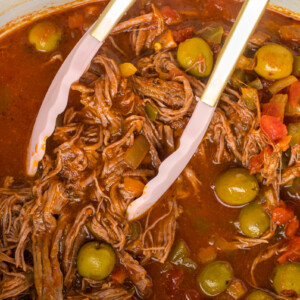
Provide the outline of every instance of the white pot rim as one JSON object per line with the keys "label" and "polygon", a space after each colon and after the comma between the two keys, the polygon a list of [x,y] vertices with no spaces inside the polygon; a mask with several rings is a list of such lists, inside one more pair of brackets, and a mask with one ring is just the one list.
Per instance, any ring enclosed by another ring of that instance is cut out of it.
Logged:
{"label": "white pot rim", "polygon": [[[14,30],[19,28],[32,21],[43,17],[57,11],[77,6],[82,4],[105,1],[108,0],[36,0],[0,0],[0,38]],[[300,19],[300,0],[271,0],[268,8],[272,10],[296,19]]]}

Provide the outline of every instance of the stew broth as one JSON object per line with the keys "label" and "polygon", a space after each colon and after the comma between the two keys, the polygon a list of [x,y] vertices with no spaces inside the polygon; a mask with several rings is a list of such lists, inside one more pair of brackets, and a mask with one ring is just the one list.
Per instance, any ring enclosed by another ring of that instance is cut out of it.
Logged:
{"label": "stew broth", "polygon": [[[32,128],[41,103],[46,92],[61,64],[76,43],[105,7],[105,1],[77,7],[51,15],[43,20],[52,22],[62,29],[63,37],[56,50],[50,53],[38,52],[28,41],[28,32],[38,21],[32,23],[8,35],[0,41],[0,163],[0,178],[2,183],[6,176],[12,176],[22,183],[29,180],[25,174],[25,161]],[[216,145],[207,139],[198,150],[188,166],[195,172],[198,180],[196,189],[188,198],[178,199],[178,204],[182,212],[177,220],[175,242],[183,240],[189,249],[191,259],[198,264],[197,271],[174,265],[168,260],[163,264],[154,260],[149,261],[145,267],[153,283],[152,299],[211,299],[200,291],[197,282],[197,277],[204,264],[201,250],[213,245],[219,240],[231,241],[241,232],[238,224],[241,207],[226,206],[216,196],[214,185],[219,174],[231,167],[240,167],[241,163],[236,160],[217,164],[215,158]],[[202,1],[158,0],[152,2],[159,7],[167,5],[184,15],[184,27],[195,25],[199,27],[216,23],[222,25],[225,31],[229,29],[241,6],[237,1],[214,0]],[[248,291],[254,290],[250,275],[252,262],[263,249],[267,249],[269,243],[262,243],[254,247],[216,252],[217,261],[228,261],[234,271],[234,278],[239,279]],[[279,27],[286,24],[299,26],[299,22],[267,10],[258,28],[270,35],[273,43],[283,43],[278,33]],[[258,288],[273,291],[272,278],[277,257],[272,258],[259,264],[255,271]],[[128,35],[122,33],[113,37],[115,42],[127,55],[127,60],[136,63],[136,56],[128,42]],[[124,62],[124,56],[120,55],[110,43],[101,50],[118,63]],[[191,184],[184,176],[181,182],[174,185],[163,198],[174,197],[176,189],[184,189],[191,188]],[[299,197],[293,198],[282,192],[283,200],[292,206],[296,216],[300,217],[300,206]],[[148,1],[139,1],[124,19],[139,15]],[[79,92],[71,91],[68,106],[81,108]],[[70,28],[70,16],[81,15],[84,20],[81,28]],[[299,40],[292,40],[285,43],[295,56],[300,54]],[[271,246],[284,237],[282,231],[270,239]],[[163,199],[151,217],[155,221],[156,215],[160,216],[159,208],[164,206]],[[215,298],[220,299],[235,299],[230,295],[222,293]],[[264,89],[262,96],[265,100],[271,97],[268,93],[263,94],[269,83],[263,81]],[[55,147],[56,141],[51,141],[48,146],[48,152]],[[183,129],[181,125],[177,132],[176,141]],[[77,282],[73,285],[77,288],[81,283],[77,274]],[[169,154],[165,148],[160,157],[164,157]],[[138,298],[137,294],[132,298]],[[77,206],[74,211],[78,211]]]}

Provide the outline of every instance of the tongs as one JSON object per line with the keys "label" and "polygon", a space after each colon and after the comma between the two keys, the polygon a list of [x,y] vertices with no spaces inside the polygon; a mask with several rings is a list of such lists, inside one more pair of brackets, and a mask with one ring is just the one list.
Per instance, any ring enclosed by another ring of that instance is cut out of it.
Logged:
{"label": "tongs", "polygon": [[[181,173],[197,149],[208,127],[221,94],[231,75],[237,62],[245,47],[248,40],[259,21],[269,0],[246,0],[220,54],[202,97],[198,101],[192,116],[181,137],[179,148],[162,162],[157,175],[145,187],[143,195],[131,203],[127,210],[127,216],[130,221],[140,217],[155,204]],[[88,66],[112,29],[136,0],[111,0],[108,5],[94,25],[81,39],[71,52],[64,62],[53,81],[45,97],[36,120],[33,130],[28,151],[27,162],[27,174],[32,176],[36,173],[39,161],[44,157],[46,140],[54,132],[57,116],[65,110],[67,104],[70,86],[73,82],[77,81]]]}
{"label": "tongs", "polygon": [[220,97],[228,81],[234,70],[236,63],[243,52],[249,39],[257,25],[268,3],[268,0],[246,0],[241,9],[234,25],[219,55],[215,66],[202,96],[199,100],[191,117],[180,139],[180,146],[176,151],[163,161],[156,176],[145,186],[143,195],[131,203],[127,210],[127,218],[131,221],[140,217],[154,205],[173,183],[184,169],[196,151],[204,136],[209,125]]}

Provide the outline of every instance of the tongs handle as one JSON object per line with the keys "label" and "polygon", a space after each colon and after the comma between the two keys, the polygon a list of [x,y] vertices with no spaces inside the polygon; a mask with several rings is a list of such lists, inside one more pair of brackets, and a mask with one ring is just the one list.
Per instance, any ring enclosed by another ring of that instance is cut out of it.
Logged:
{"label": "tongs handle", "polygon": [[244,51],[248,41],[259,22],[264,12],[269,0],[247,0],[242,7],[236,20],[217,59],[213,73],[211,75],[201,100],[205,103],[211,106],[216,106],[217,103],[227,83],[231,76],[240,57]]}

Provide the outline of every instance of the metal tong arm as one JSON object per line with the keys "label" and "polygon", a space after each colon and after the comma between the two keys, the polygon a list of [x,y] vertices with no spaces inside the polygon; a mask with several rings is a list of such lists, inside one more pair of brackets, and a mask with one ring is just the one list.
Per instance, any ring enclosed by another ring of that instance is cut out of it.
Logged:
{"label": "metal tong arm", "polygon": [[135,0],[110,0],[110,1],[103,12],[102,13],[91,30],[90,34],[100,42],[104,42],[107,37],[112,30],[124,15],[124,12],[128,11],[129,8],[134,4]]}
{"label": "metal tong arm", "polygon": [[242,7],[239,14],[221,51],[219,54],[218,59],[215,65],[213,73],[211,75],[203,95],[201,101],[211,106],[216,106],[217,103],[227,83],[231,76],[240,57],[244,51],[248,41],[259,22],[269,1],[270,0],[247,0]]}

